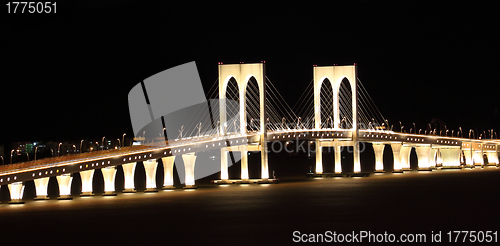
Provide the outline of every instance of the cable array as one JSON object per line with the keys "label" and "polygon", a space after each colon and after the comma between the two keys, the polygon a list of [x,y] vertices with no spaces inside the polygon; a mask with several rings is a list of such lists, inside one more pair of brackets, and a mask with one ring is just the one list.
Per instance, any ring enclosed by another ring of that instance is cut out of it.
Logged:
{"label": "cable array", "polygon": [[[266,76],[266,118],[268,131],[284,131],[294,129],[313,129],[315,125],[313,80],[311,80],[295,104],[293,109],[289,106],[270,79]],[[339,122],[334,122],[334,91],[331,83],[326,79],[322,84],[320,92],[321,122],[320,127],[324,129],[340,128],[345,129],[351,129],[353,124],[352,91],[350,82],[345,78],[340,84],[338,91]],[[200,105],[190,119],[179,131],[179,138],[220,135],[219,109],[220,99],[218,93],[218,79],[207,92],[208,110],[206,105]],[[358,78],[357,83],[357,103],[358,129],[384,130],[387,126],[387,122]],[[224,128],[228,134],[241,134],[240,123],[240,89],[235,79],[231,78],[228,83],[226,90],[226,122]],[[246,132],[260,132],[260,91],[257,81],[253,77],[248,82],[245,89],[246,128]]]}
{"label": "cable array", "polygon": [[[353,124],[352,95],[352,91],[351,86],[345,78],[339,86],[338,92],[339,122],[334,122],[334,114],[333,109],[334,99],[333,88],[329,80],[325,79],[321,85],[320,98],[321,128],[334,128],[335,124],[342,129],[351,129]],[[357,89],[357,103],[358,129],[364,129],[381,130],[386,128],[387,122],[364,87],[358,78]],[[312,79],[294,106],[295,110],[305,126],[310,129],[314,128],[314,85]]]}

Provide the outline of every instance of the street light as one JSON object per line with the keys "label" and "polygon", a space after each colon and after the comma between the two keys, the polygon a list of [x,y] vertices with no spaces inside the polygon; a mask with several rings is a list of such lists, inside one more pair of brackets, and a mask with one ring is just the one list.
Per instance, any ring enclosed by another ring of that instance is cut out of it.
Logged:
{"label": "street light", "polygon": [[102,139],[102,151],[104,148],[104,142],[105,136],[103,136]]}
{"label": "street light", "polygon": [[38,146],[35,147],[34,159],[36,162],[36,158],[37,150]]}
{"label": "street light", "polygon": [[126,134],[127,133],[123,133],[122,138],[122,143],[121,141],[122,145],[123,143],[122,148],[124,144],[124,137]]}
{"label": "street light", "polygon": [[12,158],[14,150],[13,148],[11,151],[11,153],[10,158],[11,156],[10,160],[10,164],[12,164]]}
{"label": "street light", "polygon": [[474,167],[474,159],[472,149],[472,143],[471,136],[471,132],[473,132],[473,131],[471,128],[469,132],[470,145],[470,149],[471,163],[471,168]]}
{"label": "street light", "polygon": [[80,148],[79,152],[82,153],[82,145],[84,140],[82,139],[80,143]]}
{"label": "street light", "polygon": [[472,128],[469,133],[469,138],[470,136],[471,131],[472,133],[472,138],[476,139],[475,133],[477,130],[478,129],[473,130]]}
{"label": "street light", "polygon": [[299,129],[301,121],[301,117],[298,117],[296,127],[296,129]]}
{"label": "street light", "polygon": [[60,147],[62,144],[63,143],[59,143],[58,148],[58,158],[60,155]]}
{"label": "street light", "polygon": [[180,134],[179,133],[178,139],[181,139],[182,141],[182,134],[184,130],[184,125],[182,125],[180,130],[178,130]]}

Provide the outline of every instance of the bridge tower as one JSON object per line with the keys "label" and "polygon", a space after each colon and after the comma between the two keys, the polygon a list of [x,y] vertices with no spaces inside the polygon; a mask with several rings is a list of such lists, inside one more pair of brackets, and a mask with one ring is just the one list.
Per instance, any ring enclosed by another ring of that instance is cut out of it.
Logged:
{"label": "bridge tower", "polygon": [[[227,134],[226,129],[227,122],[226,115],[226,92],[229,80],[233,77],[238,85],[239,97],[240,134],[247,134],[246,121],[246,91],[249,80],[253,77],[257,82],[259,89],[260,113],[260,134],[261,166],[261,178],[265,180],[269,178],[267,151],[267,132],[265,90],[266,92],[265,75],[265,63],[252,63],[246,64],[243,63],[239,64],[219,64],[218,68],[219,72],[219,97],[220,101],[219,105],[220,109],[220,133],[224,136]],[[227,159],[225,155],[226,151],[222,148],[221,153],[222,157],[221,170],[221,180],[228,180],[227,163],[223,161]],[[243,163],[248,158],[242,158],[242,163],[242,167],[248,167],[247,163]]]}
{"label": "bridge tower", "polygon": [[[314,92],[315,127],[316,131],[321,129],[321,107],[320,98],[321,86],[325,79],[327,79],[332,83],[333,95],[333,112],[334,130],[340,130],[339,97],[339,89],[342,81],[345,77],[349,82],[352,93],[352,113],[353,117],[352,122],[352,138],[354,150],[354,172],[361,172],[359,153],[358,129],[357,118],[357,67],[355,63],[354,65],[340,66],[313,66]],[[317,151],[317,155],[316,172],[322,172],[321,153],[321,141],[316,141]],[[340,153],[336,153],[336,155],[340,155]],[[340,160],[340,158],[336,158],[336,160]]]}

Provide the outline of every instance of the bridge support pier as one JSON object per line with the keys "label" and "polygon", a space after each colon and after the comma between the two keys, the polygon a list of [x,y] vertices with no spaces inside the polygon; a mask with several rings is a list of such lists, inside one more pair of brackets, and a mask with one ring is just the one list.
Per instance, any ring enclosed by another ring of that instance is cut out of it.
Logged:
{"label": "bridge support pier", "polygon": [[393,154],[394,163],[393,164],[393,172],[396,173],[400,173],[404,171],[402,171],[401,160],[401,153],[402,143],[400,142],[394,142],[396,143],[391,143],[391,147]]}
{"label": "bridge support pier", "polygon": [[187,153],[189,154],[184,154],[183,153],[182,158],[184,162],[185,172],[185,189],[192,189],[196,188],[195,183],[194,171],[195,165],[196,157],[195,153]]}
{"label": "bridge support pier", "polygon": [[104,191],[103,196],[116,196],[115,187],[115,186],[116,166],[109,166],[101,169],[103,175],[104,181]]}
{"label": "bridge support pier", "polygon": [[401,162],[401,169],[404,171],[410,171],[412,170],[410,164],[410,155],[412,147],[407,145],[403,145],[401,148],[400,154]]}
{"label": "bridge support pier", "polygon": [[[229,179],[228,174],[228,148],[222,148],[220,149],[221,153],[221,180],[226,181]],[[184,155],[183,158],[184,160]]]}
{"label": "bridge support pier", "polygon": [[[268,162],[267,143],[267,132],[265,133],[261,135],[265,136],[260,138],[264,138],[264,140],[261,140],[261,178],[263,181],[267,181],[269,178]],[[266,126],[266,131],[267,131],[267,127]]]}
{"label": "bridge support pier", "polygon": [[63,174],[61,175],[56,177],[59,187],[59,197],[56,199],[61,200],[70,200],[72,199],[71,194],[71,183],[73,178],[71,174]]}
{"label": "bridge support pier", "polygon": [[442,154],[439,148],[436,154],[436,158],[435,160],[436,166],[444,164],[443,163],[443,159]]}
{"label": "bridge support pier", "polygon": [[[359,142],[357,138],[358,137],[353,137],[354,140],[353,153],[354,168],[353,169],[355,173],[359,173],[361,172],[360,155],[359,146]],[[357,134],[357,128],[356,130],[356,136]]]}
{"label": "bridge support pier", "polygon": [[249,177],[248,170],[248,149],[246,145],[241,145],[239,147],[241,154],[241,177],[242,181],[248,181]]}
{"label": "bridge support pier", "polygon": [[385,145],[383,143],[375,142],[372,144],[374,150],[375,158],[375,172],[382,172],[384,171],[383,160],[383,153]]}
{"label": "bridge support pier", "polygon": [[437,157],[439,152],[439,148],[435,147],[431,147],[430,157],[429,158],[430,168],[432,169],[436,169],[437,163]]}
{"label": "bridge support pier", "polygon": [[134,177],[135,170],[137,162],[133,162],[131,163],[123,164],[122,166],[124,174],[124,188],[123,193],[132,193],[136,192],[135,188]]}
{"label": "bridge support pier", "polygon": [[475,165],[478,166],[476,165],[482,166],[484,165],[483,152],[481,151],[475,151],[474,154],[474,165]]}
{"label": "bridge support pier", "polygon": [[443,162],[442,165],[443,168],[459,168],[460,166],[460,161],[461,151],[460,147],[455,147],[457,148],[441,148],[440,150]]}
{"label": "bridge support pier", "polygon": [[496,150],[493,152],[486,152],[488,159],[488,164],[490,165],[494,164],[498,166],[499,162],[497,151]]}
{"label": "bridge support pier", "polygon": [[36,179],[34,180],[35,188],[36,195],[35,200],[47,200],[49,199],[48,194],[48,184],[50,177],[44,177],[42,178]]}
{"label": "bridge support pier", "polygon": [[338,139],[335,139],[334,142],[335,154],[334,152],[335,163],[334,172],[337,173],[342,173],[341,156],[342,147],[339,144],[339,143]]}
{"label": "bridge support pier", "polygon": [[22,201],[24,190],[24,186],[23,182],[14,182],[16,183],[12,183],[8,184],[11,200],[9,203],[10,204],[23,204],[24,202]]}
{"label": "bridge support pier", "polygon": [[92,196],[94,195],[93,190],[93,182],[94,169],[90,170],[88,170],[80,172],[81,179],[82,185],[81,195],[79,196]]}
{"label": "bridge support pier", "polygon": [[430,145],[420,145],[416,147],[416,151],[418,160],[418,170],[421,171],[430,171],[432,170],[430,167],[429,157],[431,149]]}
{"label": "bridge support pier", "polygon": [[470,150],[465,149],[464,148],[463,153],[465,157],[465,166],[468,167],[472,167],[474,166],[473,162],[472,155],[473,152],[469,149]]}
{"label": "bridge support pier", "polygon": [[151,160],[143,161],[144,169],[145,167],[146,179],[146,188],[145,192],[156,192],[158,191],[156,185],[156,175],[157,165],[157,161],[158,160],[155,159]]}
{"label": "bridge support pier", "polygon": [[164,176],[163,189],[175,189],[173,179],[173,171],[175,156],[167,156],[169,157],[164,157],[163,156],[162,161],[164,168]]}
{"label": "bridge support pier", "polygon": [[322,150],[323,148],[321,145],[321,141],[317,140],[315,140],[316,152],[316,162],[315,173],[318,174],[322,174],[323,172],[322,154]]}

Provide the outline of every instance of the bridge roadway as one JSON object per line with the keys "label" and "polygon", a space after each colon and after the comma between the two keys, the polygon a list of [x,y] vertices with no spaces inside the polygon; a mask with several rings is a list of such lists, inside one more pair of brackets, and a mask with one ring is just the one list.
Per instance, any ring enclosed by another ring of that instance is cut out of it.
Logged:
{"label": "bridge roadway", "polygon": [[[260,151],[259,141],[261,135],[257,132],[250,132],[245,135],[235,134],[224,137],[213,136],[195,137],[177,140],[166,146],[164,142],[158,142],[154,144],[126,147],[116,150],[96,151],[92,152],[53,158],[47,158],[39,160],[0,166],[0,185],[9,185],[9,189],[16,188],[12,184],[20,185],[22,181],[27,181],[57,176],[59,182],[66,182],[58,176],[67,176],[73,173],[97,169],[105,169],[110,167],[143,161],[151,161],[171,156],[191,154],[202,151],[226,148],[230,151],[239,150],[230,148],[247,144],[247,151]],[[398,146],[415,147],[420,158],[419,146],[426,148],[428,154],[431,149],[454,149],[455,153],[459,153],[457,166],[459,166],[463,155],[465,155],[465,165],[484,164],[482,160],[485,153],[490,163],[498,164],[497,146],[500,142],[496,140],[482,140],[443,136],[401,133],[389,131],[373,130],[358,130],[359,142],[366,142],[373,143],[376,157],[376,169],[380,167],[382,158],[380,148],[374,147],[390,144],[396,158],[396,152],[400,152]],[[319,130],[301,129],[302,130],[268,131],[267,136],[268,142],[308,140],[314,140],[318,146],[334,146],[336,141],[338,146],[353,146],[353,131],[349,129],[323,129]],[[321,163],[317,165],[316,172],[321,173],[323,167],[318,167]],[[435,155],[435,151],[431,151],[430,155]],[[19,185],[18,189],[23,189]]]}

